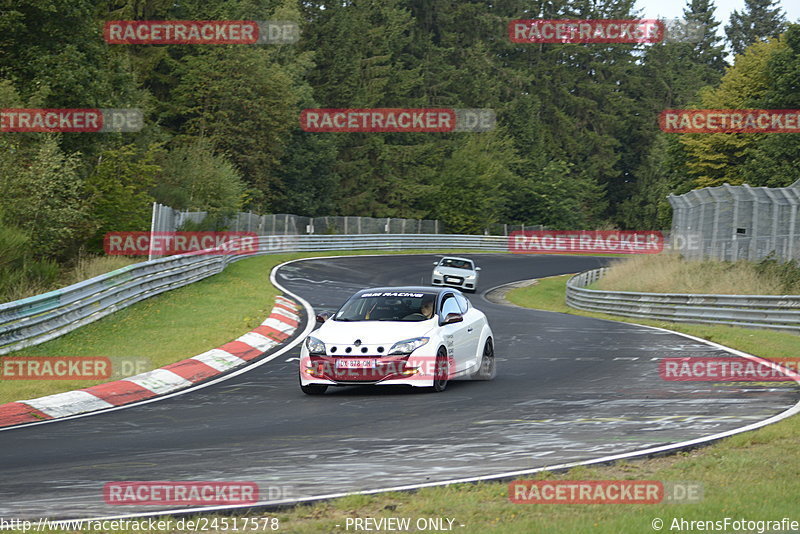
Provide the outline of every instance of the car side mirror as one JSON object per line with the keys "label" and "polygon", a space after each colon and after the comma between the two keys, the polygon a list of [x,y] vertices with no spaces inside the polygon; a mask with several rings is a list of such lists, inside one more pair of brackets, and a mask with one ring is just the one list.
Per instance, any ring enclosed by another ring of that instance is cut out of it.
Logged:
{"label": "car side mirror", "polygon": [[446,317],[442,323],[442,325],[452,324],[455,323],[462,322],[463,320],[463,316],[459,313],[449,313]]}
{"label": "car side mirror", "polygon": [[320,323],[324,323],[326,321],[330,318],[330,314],[328,313],[321,313],[316,315],[316,322]]}
{"label": "car side mirror", "polygon": [[481,267],[475,267],[475,271],[481,271]]}
{"label": "car side mirror", "polygon": [[433,265],[439,265],[439,262],[435,262],[437,261],[433,262]]}

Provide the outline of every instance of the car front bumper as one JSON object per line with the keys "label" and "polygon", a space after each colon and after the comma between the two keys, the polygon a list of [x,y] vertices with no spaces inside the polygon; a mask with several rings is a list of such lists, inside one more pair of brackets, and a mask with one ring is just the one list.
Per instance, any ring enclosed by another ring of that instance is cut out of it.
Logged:
{"label": "car front bumper", "polygon": [[[360,385],[408,385],[418,387],[433,387],[435,371],[434,357],[391,356],[337,357],[332,356],[312,355],[301,360],[300,371],[300,380],[302,385],[316,384],[337,386]],[[374,367],[368,368],[340,368],[336,361],[349,359],[368,360],[374,360]]]}
{"label": "car front bumper", "polygon": [[462,289],[475,289],[477,279],[467,279],[462,277],[446,276],[432,275],[432,285],[437,286],[444,286]]}

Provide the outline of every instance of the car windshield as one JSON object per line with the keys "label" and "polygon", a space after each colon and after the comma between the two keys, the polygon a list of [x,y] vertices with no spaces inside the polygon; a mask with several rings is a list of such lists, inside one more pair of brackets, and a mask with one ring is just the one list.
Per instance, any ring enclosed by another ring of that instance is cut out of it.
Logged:
{"label": "car windshield", "polygon": [[472,269],[472,265],[470,261],[450,258],[446,258],[441,261],[440,266],[461,269]]}
{"label": "car windshield", "polygon": [[334,317],[334,321],[424,321],[433,317],[436,297],[435,293],[392,291],[384,292],[369,292],[354,296],[344,304]]}

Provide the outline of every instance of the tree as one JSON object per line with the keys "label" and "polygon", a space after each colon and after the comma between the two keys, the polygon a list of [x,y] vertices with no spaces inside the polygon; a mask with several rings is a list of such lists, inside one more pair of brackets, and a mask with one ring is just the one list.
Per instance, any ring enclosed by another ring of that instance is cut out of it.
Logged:
{"label": "tree", "polygon": [[785,15],[778,4],[778,0],[745,0],[745,6],[741,13],[735,9],[731,14],[729,23],[725,28],[725,32],[732,50],[734,54],[741,54],[749,45],[775,37],[782,33],[786,27],[786,20]]}
{"label": "tree", "polygon": [[66,260],[77,251],[82,240],[88,236],[91,230],[87,207],[82,195],[83,181],[78,172],[79,158],[74,154],[65,155],[60,149],[58,135],[47,134],[34,140],[4,135],[0,137],[0,152],[3,156],[0,160],[0,198],[3,198],[4,216],[7,223],[25,232],[30,238],[30,249],[34,256]]}
{"label": "tree", "polygon": [[472,135],[467,134],[459,140],[458,147],[444,163],[436,181],[436,214],[444,223],[450,233],[482,233],[483,229],[493,223],[499,222],[499,217],[502,213],[504,199],[517,193],[506,188],[515,181],[511,167],[519,162],[510,141],[495,131]]}
{"label": "tree", "polygon": [[681,194],[692,189],[691,181],[687,180],[684,168],[684,150],[676,136],[662,133],[658,136],[641,167],[636,171],[637,179],[636,188],[631,196],[623,202],[620,210],[622,225],[627,228],[634,228],[638,230],[664,230],[670,228],[672,211],[667,197],[670,193]]}
{"label": "tree", "polygon": [[[424,83],[420,76],[423,68],[420,64],[423,53],[415,40],[413,19],[401,0],[369,0],[355,3],[327,2],[307,7],[307,15],[313,23],[303,28],[305,37],[303,47],[314,53],[315,68],[309,73],[309,80],[314,89],[313,101],[326,108],[430,107]],[[333,170],[339,178],[338,198],[347,199],[336,210],[339,214],[384,217],[412,217],[425,215],[426,193],[431,190],[430,181],[435,167],[440,164],[434,157],[448,151],[441,146],[453,143],[441,134],[385,133],[340,133],[327,135],[336,143],[338,156]],[[423,43],[427,41],[425,36],[418,36]]]}
{"label": "tree", "polygon": [[[748,152],[748,159],[742,164],[741,172],[749,184],[758,186],[785,187],[800,179],[800,167],[797,163],[800,159],[800,141],[798,134],[786,133],[771,133],[763,136]],[[800,109],[800,37],[800,25],[792,23],[781,38],[781,42],[786,44],[771,55],[766,65],[766,78],[770,81],[761,97],[753,100],[753,107],[767,109]]]}
{"label": "tree", "polygon": [[691,54],[695,64],[705,67],[698,77],[703,85],[716,83],[726,68],[724,44],[723,39],[717,35],[717,29],[720,24],[715,18],[714,13],[716,9],[713,0],[689,0],[683,12],[685,22],[689,25],[699,25],[702,29],[702,36],[695,42],[690,42]]}
{"label": "tree", "polygon": [[213,144],[228,155],[252,188],[262,191],[267,201],[266,209],[272,201],[279,183],[277,165],[284,152],[287,135],[297,121],[297,103],[299,99],[291,72],[272,58],[270,51],[254,48],[236,48],[232,46],[210,47],[203,52],[186,58],[177,69],[180,80],[172,95],[176,113],[170,121],[172,127],[194,137],[208,137]]}
{"label": "tree", "polygon": [[106,150],[100,155],[98,162],[85,182],[85,192],[89,202],[91,218],[96,228],[90,247],[98,252],[104,236],[107,232],[126,231],[140,231],[149,229],[151,205],[153,200],[150,191],[154,185],[155,177],[161,168],[154,162],[160,149],[156,144],[142,151],[131,144],[117,149]]}
{"label": "tree", "polygon": [[[703,133],[705,134],[678,134],[687,152],[687,170],[693,177],[696,188],[720,185],[725,182],[736,185],[748,182],[749,178],[744,165],[752,156],[752,152],[765,137],[771,135],[792,135],[788,134]],[[744,109],[756,107],[758,103],[763,100],[773,82],[769,69],[770,62],[775,54],[786,48],[785,41],[774,39],[768,42],[757,42],[746,49],[744,53],[736,57],[734,66],[725,73],[718,87],[702,91],[699,107],[710,109]]]}
{"label": "tree", "polygon": [[182,146],[177,147],[167,153],[163,160],[160,178],[154,192],[155,200],[180,210],[205,211],[214,214],[224,214],[229,215],[240,210],[245,199],[246,186],[239,172],[226,155],[216,152],[210,138],[197,138]]}
{"label": "tree", "polygon": [[339,178],[335,171],[337,156],[336,139],[329,134],[307,133],[297,128],[291,135],[287,148],[280,164],[281,185],[274,204],[276,213],[289,213],[307,216],[325,216],[337,212],[337,204],[343,200],[337,189]]}

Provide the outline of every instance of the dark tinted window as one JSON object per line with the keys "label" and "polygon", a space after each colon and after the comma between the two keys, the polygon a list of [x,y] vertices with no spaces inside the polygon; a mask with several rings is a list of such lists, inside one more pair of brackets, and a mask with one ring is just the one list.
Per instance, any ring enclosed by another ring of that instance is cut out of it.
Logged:
{"label": "dark tinted window", "polygon": [[470,261],[446,258],[441,261],[440,265],[446,267],[462,269],[467,269],[472,270],[473,266]]}
{"label": "dark tinted window", "polygon": [[339,321],[422,321],[428,319],[423,313],[426,304],[433,306],[435,303],[436,295],[432,293],[420,292],[389,291],[366,293],[351,297],[334,316],[334,320]]}

